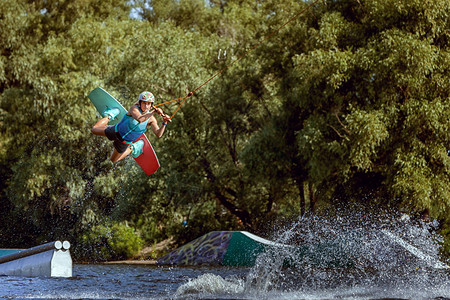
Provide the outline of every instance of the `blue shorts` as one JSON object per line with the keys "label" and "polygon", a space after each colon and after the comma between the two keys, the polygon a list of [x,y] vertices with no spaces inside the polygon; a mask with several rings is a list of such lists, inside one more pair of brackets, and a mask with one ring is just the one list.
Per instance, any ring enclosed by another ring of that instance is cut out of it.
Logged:
{"label": "blue shorts", "polygon": [[126,151],[130,144],[125,142],[121,136],[115,131],[115,126],[113,125],[109,126],[105,129],[105,134],[108,139],[112,141],[113,141],[114,148],[116,149],[118,153],[122,153]]}

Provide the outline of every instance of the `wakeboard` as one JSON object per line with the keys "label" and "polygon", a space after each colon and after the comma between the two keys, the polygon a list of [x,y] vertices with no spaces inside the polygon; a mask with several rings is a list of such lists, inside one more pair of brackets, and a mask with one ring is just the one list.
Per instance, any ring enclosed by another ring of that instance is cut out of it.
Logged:
{"label": "wakeboard", "polygon": [[[88,97],[94,105],[101,116],[105,110],[109,108],[118,108],[120,111],[119,115],[114,119],[109,121],[107,125],[114,125],[118,123],[128,111],[113,97],[110,94],[100,87],[93,89]],[[134,158],[135,160],[146,174],[150,175],[156,172],[160,165],[157,157],[154,150],[145,134],[142,134],[136,141],[143,140],[144,144],[142,154]]]}

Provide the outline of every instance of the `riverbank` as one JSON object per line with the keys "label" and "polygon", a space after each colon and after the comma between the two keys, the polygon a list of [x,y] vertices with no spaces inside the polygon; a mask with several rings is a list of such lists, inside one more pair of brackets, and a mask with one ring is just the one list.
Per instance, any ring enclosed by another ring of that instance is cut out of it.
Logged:
{"label": "riverbank", "polygon": [[105,262],[102,264],[113,265],[152,265],[156,265],[156,260],[123,260],[119,261],[111,261]]}
{"label": "riverbank", "polygon": [[177,248],[177,247],[173,239],[174,238],[170,238],[165,240],[151,246],[147,246],[142,249],[139,253],[127,260],[111,261],[104,262],[104,264],[113,264],[136,265],[155,265],[158,258],[164,255]]}

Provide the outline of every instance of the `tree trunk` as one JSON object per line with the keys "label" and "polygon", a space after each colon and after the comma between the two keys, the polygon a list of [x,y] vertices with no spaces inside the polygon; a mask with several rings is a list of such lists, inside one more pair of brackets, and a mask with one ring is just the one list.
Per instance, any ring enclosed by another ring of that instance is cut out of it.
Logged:
{"label": "tree trunk", "polygon": [[306,212],[306,204],[304,188],[304,182],[300,183],[302,184],[298,184],[299,191],[300,197],[300,210],[301,216],[304,216]]}
{"label": "tree trunk", "polygon": [[[251,216],[249,212],[239,208],[230,201],[228,199],[219,189],[219,187],[217,184],[217,179],[212,170],[209,161],[203,156],[201,160],[204,167],[204,170],[208,179],[208,181],[214,185],[214,195],[218,200],[229,212],[238,217],[240,221],[244,224],[244,226],[248,228],[252,228]],[[237,194],[233,191],[227,188],[226,192],[230,194]]]}
{"label": "tree trunk", "polygon": [[315,193],[313,186],[313,184],[309,182],[308,184],[309,190],[309,196],[310,204],[309,209],[313,214],[315,211],[316,198]]}

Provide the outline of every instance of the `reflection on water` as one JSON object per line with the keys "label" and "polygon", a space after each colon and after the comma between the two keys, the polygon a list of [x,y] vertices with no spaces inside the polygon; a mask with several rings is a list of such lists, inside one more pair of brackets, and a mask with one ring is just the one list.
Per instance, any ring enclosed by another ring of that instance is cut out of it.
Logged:
{"label": "reflection on water", "polygon": [[[207,268],[177,268],[140,265],[75,265],[73,270],[74,278],[28,278],[9,276],[0,276],[0,298],[41,299],[171,299],[178,288],[193,278],[200,278],[204,274],[217,274],[218,278],[232,278],[238,276],[245,276],[249,269]],[[217,286],[217,282],[210,282],[212,290]]]}
{"label": "reflection on water", "polygon": [[[252,268],[212,268],[204,267],[194,268],[118,265],[74,265],[73,278],[28,278],[0,276],[0,298],[67,299],[389,299],[450,299],[450,270],[439,256],[439,245],[441,238],[433,233],[433,224],[413,222],[404,216],[369,216],[365,214],[327,218],[312,217],[300,219],[287,229],[276,232],[274,240],[292,247],[270,250],[258,257],[256,265]],[[340,258],[343,264],[328,264],[323,262],[335,261]],[[308,251],[296,251],[306,246]]]}

